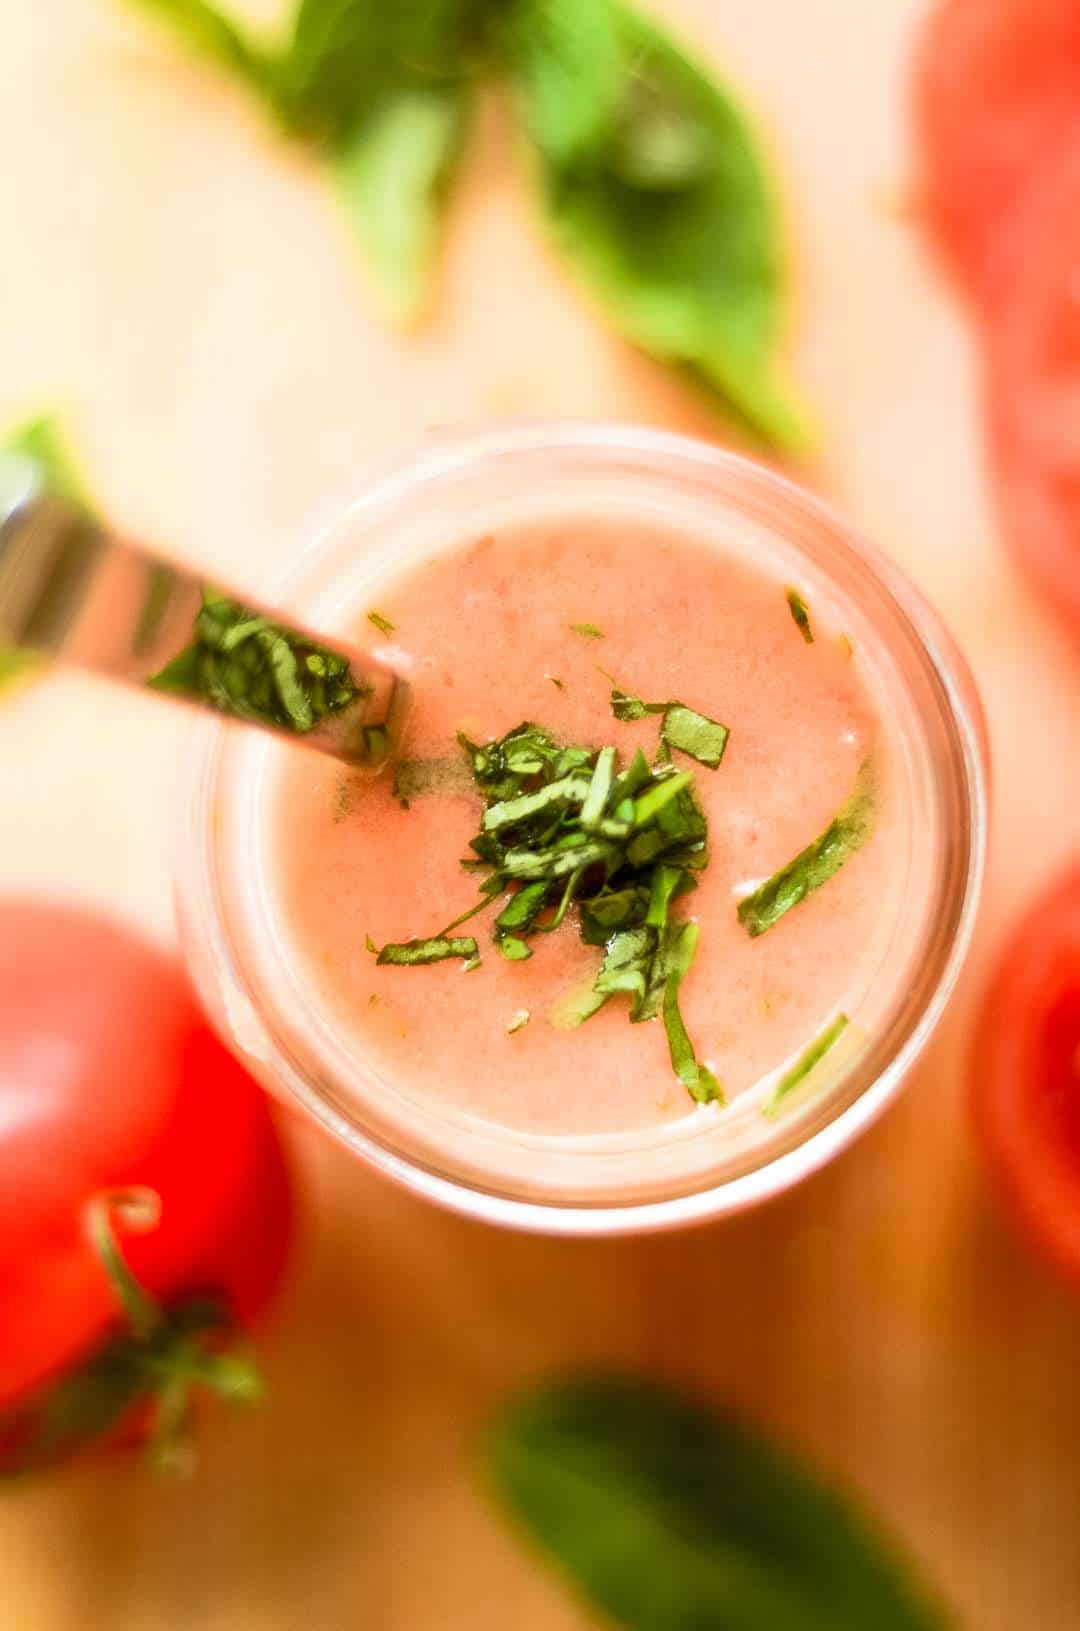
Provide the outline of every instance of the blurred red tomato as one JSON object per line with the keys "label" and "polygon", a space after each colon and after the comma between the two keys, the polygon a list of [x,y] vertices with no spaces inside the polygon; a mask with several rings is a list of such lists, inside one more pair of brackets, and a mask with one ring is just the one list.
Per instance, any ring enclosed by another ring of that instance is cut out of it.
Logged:
{"label": "blurred red tomato", "polygon": [[1014,930],[986,997],[973,1054],[972,1094],[976,1125],[992,1171],[1026,1233],[1067,1275],[1080,1285],[1080,862],[1051,885]]}
{"label": "blurred red tomato", "polygon": [[914,114],[922,158],[922,201],[934,233],[964,285],[984,303],[994,304],[1011,278],[1011,259],[1017,247],[1026,253],[1009,229],[1009,218],[1030,185],[1080,127],[1080,7],[1075,0],[942,0],[933,13],[917,49]]}
{"label": "blurred red tomato", "polygon": [[169,1311],[190,1298],[211,1297],[226,1319],[244,1324],[264,1305],[280,1277],[289,1233],[289,1191],[281,1152],[263,1093],[209,1030],[176,963],[114,924],[80,912],[41,904],[10,903],[0,906],[0,1409],[9,1408],[90,1359],[124,1323],[117,1295],[89,1232],[89,1211],[95,1199],[138,1185],[151,1190],[160,1202],[160,1221],[148,1233],[120,1233],[121,1254],[139,1285]]}
{"label": "blurred red tomato", "polygon": [[[1045,166],[1011,219],[1010,230],[1018,245],[1009,295],[991,315],[987,340],[987,402],[991,444],[998,481],[998,501],[1008,543],[1043,595],[1080,630],[1080,130],[1072,144]],[[1080,80],[1076,94],[1080,113]]]}

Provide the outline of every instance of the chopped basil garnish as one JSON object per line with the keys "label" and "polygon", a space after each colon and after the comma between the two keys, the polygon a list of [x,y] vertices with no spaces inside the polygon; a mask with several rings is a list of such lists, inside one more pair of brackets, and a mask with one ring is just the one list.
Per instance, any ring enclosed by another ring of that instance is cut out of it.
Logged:
{"label": "chopped basil garnish", "polygon": [[507,1036],[513,1035],[524,1028],[529,1022],[531,1018],[530,1010],[522,1009],[514,1014],[506,1027]]}
{"label": "chopped basil garnish", "polygon": [[666,977],[663,999],[663,1015],[673,1069],[693,1097],[700,1103],[723,1099],[720,1085],[712,1072],[698,1063],[678,1006],[679,987],[692,962],[696,949],[699,931],[696,922],[686,922],[670,939],[666,955]]}
{"label": "chopped basil garnish", "polygon": [[764,1115],[774,1116],[791,1093],[808,1076],[847,1028],[849,1021],[846,1015],[840,1013],[821,1034],[808,1046],[796,1061],[778,1081],[763,1108]]}
{"label": "chopped basil garnish", "polygon": [[755,937],[767,931],[811,892],[827,882],[872,835],[875,818],[875,793],[872,766],[866,762],[861,768],[853,794],[825,831],[789,863],[742,900],[738,907],[738,918],[751,936]]}
{"label": "chopped basil garnish", "polygon": [[585,638],[598,640],[604,638],[603,631],[597,626],[591,623],[584,622],[570,625],[571,631]]}
{"label": "chopped basil garnish", "polygon": [[353,681],[347,658],[291,633],[241,604],[208,590],[195,624],[195,640],[146,683],[152,688],[203,700],[228,715],[259,721],[302,735],[311,731],[322,721],[368,693]]}
{"label": "chopped basil garnish", "polygon": [[612,712],[617,719],[624,722],[640,720],[651,714],[662,714],[677,704],[668,702],[662,703],[647,703],[614,687],[611,693]]}
{"label": "chopped basil garnish", "polygon": [[[604,950],[592,987],[560,1006],[559,1023],[568,1028],[584,1022],[613,996],[628,997],[632,1023],[663,1017],[676,1074],[700,1102],[721,1098],[715,1077],[698,1065],[678,1007],[678,988],[690,965],[697,942],[697,925],[671,921],[672,905],[696,886],[694,873],[707,864],[705,817],[693,794],[693,772],[677,770],[666,752],[652,766],[638,749],[626,769],[619,768],[617,749],[561,745],[539,726],[526,722],[500,739],[482,744],[458,737],[485,805],[467,866],[487,871],[478,900],[433,940],[384,949],[379,961],[417,965],[460,954],[475,958],[476,943],[451,940],[450,931],[491,904],[497,895],[507,895],[492,924],[492,938],[504,959],[521,962],[533,957],[535,937],[558,929],[572,905],[578,908],[579,931],[584,942]],[[719,726],[673,703],[689,719],[674,734],[715,757]]]}
{"label": "chopped basil garnish", "polygon": [[811,628],[807,606],[799,594],[794,588],[789,587],[786,591],[786,597],[792,617],[806,643],[813,643],[815,639]]}
{"label": "chopped basil garnish", "polygon": [[717,769],[722,759],[730,733],[728,727],[697,712],[678,701],[648,702],[615,688],[611,693],[611,704],[614,717],[624,722],[638,721],[653,713],[663,715],[661,734],[663,743],[669,748],[677,749],[710,768]]}
{"label": "chopped basil garnish", "polygon": [[477,941],[471,937],[443,937],[424,939],[415,939],[402,943],[388,943],[382,947],[377,960],[379,965],[415,966],[429,964],[455,958],[464,958],[468,964],[478,953]]}
{"label": "chopped basil garnish", "polygon": [[371,611],[367,614],[369,622],[384,635],[389,636],[395,632],[395,626],[392,622],[377,611]]}
{"label": "chopped basil garnish", "polygon": [[710,768],[716,768],[721,762],[730,733],[726,726],[678,703],[669,708],[664,717],[662,734],[669,746],[684,753]]}

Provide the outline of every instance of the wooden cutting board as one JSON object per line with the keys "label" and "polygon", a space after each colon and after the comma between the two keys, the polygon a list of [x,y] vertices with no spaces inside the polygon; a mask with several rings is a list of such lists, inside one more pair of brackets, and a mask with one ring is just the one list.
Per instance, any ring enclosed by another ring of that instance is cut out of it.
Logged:
{"label": "wooden cutting board", "polygon": [[[1011,914],[1080,840],[1080,664],[1006,563],[994,537],[981,468],[971,336],[910,227],[904,65],[921,0],[653,0],[732,77],[761,115],[787,184],[801,294],[794,363],[823,420],[824,456],[811,478],[908,569],[961,636],[985,696],[996,762],[995,849],[979,937],[964,988],[927,1063],[888,1119],[822,1176],[756,1215],[683,1237],[608,1244],[554,1243],[483,1231],[397,1194],[305,1128],[291,1131],[303,1185],[301,1232],[290,1284],[265,1339],[273,1405],[250,1419],[219,1418],[193,1483],[159,1487],[132,1466],[86,1466],[0,1503],[0,1623],[5,1631],[335,1631],[372,1625],[402,1631],[572,1631],[587,1621],[518,1550],[472,1489],[467,1436],[488,1405],[513,1381],[582,1357],[620,1359],[703,1384],[782,1429],[864,1490],[906,1536],[976,1631],[1080,1625],[1080,1310],[999,1223],[972,1161],[962,1067],[977,993]],[[614,415],[711,434],[723,429],[665,375],[603,334],[539,246],[497,108],[484,114],[431,326],[407,340],[380,326],[347,235],[316,173],[273,141],[241,98],[109,0],[0,0],[0,150],[5,156],[0,295],[0,420],[41,404],[62,406],[111,513],[254,586],[296,546],[310,514],[376,455],[432,429],[508,415]],[[79,895],[170,937],[169,854],[183,806],[183,724],[146,702],[55,678],[0,708],[0,888]]]}

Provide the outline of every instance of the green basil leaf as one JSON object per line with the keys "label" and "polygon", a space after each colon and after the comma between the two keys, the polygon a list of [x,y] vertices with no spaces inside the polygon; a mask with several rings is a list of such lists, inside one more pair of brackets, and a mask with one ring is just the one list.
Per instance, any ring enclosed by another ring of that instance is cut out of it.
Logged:
{"label": "green basil leaf", "polygon": [[786,865],[740,902],[737,911],[738,919],[751,937],[759,936],[777,923],[785,914],[803,901],[807,895],[827,882],[872,835],[875,821],[875,787],[872,766],[866,763],[861,768],[854,792],[825,831]]}
{"label": "green basil leaf", "polygon": [[587,1375],[546,1384],[506,1405],[484,1435],[481,1450],[485,1476],[506,1512],[589,1605],[625,1631],[944,1631],[947,1619],[884,1533],[849,1500],[830,1489],[802,1461],[746,1424],[655,1383],[613,1375]]}
{"label": "green basil leaf", "polygon": [[461,85],[406,84],[385,96],[344,145],[335,162],[339,191],[348,219],[367,254],[377,290],[392,315],[400,321],[412,321],[423,308],[437,256],[443,207],[465,132],[467,116],[466,89]]}
{"label": "green basil leaf", "polygon": [[473,60],[482,44],[482,29],[492,0],[332,0],[299,0],[289,45],[282,56],[279,72],[280,96],[288,123],[331,144],[346,142],[386,89],[409,84],[434,84],[459,80],[472,71]]}
{"label": "green basil leaf", "polygon": [[[571,165],[546,134],[547,122],[536,112],[536,66],[516,75],[535,149],[544,205],[557,244],[614,324],[628,339],[706,385],[758,439],[787,450],[801,447],[807,437],[801,415],[778,380],[775,355],[782,331],[784,288],[780,227],[764,165],[744,116],[722,88],[659,29],[616,0],[592,0],[611,12],[622,57],[622,95],[602,140],[593,139],[587,159]],[[604,83],[596,83],[597,105],[605,106]],[[537,35],[533,52],[543,49],[543,35]],[[657,185],[666,170],[673,185]]]}

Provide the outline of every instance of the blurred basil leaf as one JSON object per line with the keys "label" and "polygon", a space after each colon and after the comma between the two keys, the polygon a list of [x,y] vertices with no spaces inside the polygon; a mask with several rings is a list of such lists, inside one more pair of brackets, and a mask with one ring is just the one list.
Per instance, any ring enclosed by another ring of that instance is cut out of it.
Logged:
{"label": "blurred basil leaf", "polygon": [[286,121],[333,144],[348,142],[385,96],[412,85],[455,83],[470,76],[480,44],[481,24],[493,0],[299,0],[289,44],[281,56],[278,73],[279,96]]}
{"label": "blurred basil leaf", "polygon": [[624,63],[614,13],[607,0],[517,0],[505,31],[505,51],[511,61],[519,92],[519,103],[528,131],[551,165],[559,168],[586,159],[606,138],[617,114],[623,89]]}
{"label": "blurred basil leaf", "polygon": [[393,317],[410,321],[423,307],[439,245],[442,210],[468,122],[463,86],[406,85],[382,101],[343,148],[335,163],[344,209],[368,255],[376,285]]}
{"label": "blurred basil leaf", "polygon": [[625,337],[704,387],[760,441],[788,451],[802,448],[808,436],[802,414],[778,376],[776,355],[783,329],[785,282],[780,230],[764,164],[742,114],[723,88],[662,31],[618,0],[299,0],[284,43],[265,49],[207,0],[128,0],[163,19],[196,50],[216,61],[255,90],[287,133],[306,142],[333,170],[343,204],[390,311],[406,319],[417,315],[429,288],[447,195],[465,135],[475,78],[494,67],[508,67],[533,148],[545,213],[566,260]]}
{"label": "blurred basil leaf", "polygon": [[[721,87],[658,28],[616,0],[583,0],[557,9],[608,16],[619,52],[619,90],[613,102],[607,56],[578,56],[575,76],[567,76],[565,36],[552,25],[557,0],[525,0],[509,37],[514,75],[527,127],[532,134],[543,203],[557,245],[625,337],[657,357],[684,370],[717,395],[758,439],[785,449],[799,448],[807,438],[803,418],[777,377],[775,355],[782,333],[785,279],[777,214],[762,158],[742,114]],[[581,121],[604,117],[584,153],[566,142],[564,130],[573,126],[572,102]],[[561,123],[553,119],[547,104],[565,99]]]}
{"label": "blurred basil leaf", "polygon": [[[0,440],[0,487],[6,489],[9,482],[20,487],[53,493],[92,511],[93,506],[55,420],[48,417],[38,417],[23,424]],[[38,666],[38,659],[18,650],[0,644],[0,688],[23,676]]]}
{"label": "blurred basil leaf", "polygon": [[239,75],[258,92],[287,132],[306,141],[333,169],[347,217],[367,254],[384,304],[396,318],[411,319],[424,303],[436,254],[442,211],[464,132],[482,18],[492,0],[300,0],[286,45],[273,54],[255,50],[224,15],[201,0],[134,0],[171,21],[178,33]]}
{"label": "blurred basil leaf", "polygon": [[271,94],[274,80],[274,58],[261,50],[227,14],[205,0],[128,0],[129,4],[158,17],[198,54],[215,62],[259,91]]}
{"label": "blurred basil leaf", "polygon": [[591,1375],[545,1385],[506,1406],[486,1434],[483,1448],[486,1473],[504,1508],[589,1603],[629,1631],[942,1631],[947,1622],[878,1529],[786,1452],[748,1426],[656,1384],[617,1376]]}

